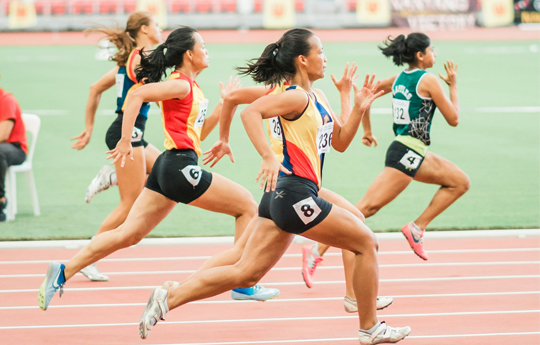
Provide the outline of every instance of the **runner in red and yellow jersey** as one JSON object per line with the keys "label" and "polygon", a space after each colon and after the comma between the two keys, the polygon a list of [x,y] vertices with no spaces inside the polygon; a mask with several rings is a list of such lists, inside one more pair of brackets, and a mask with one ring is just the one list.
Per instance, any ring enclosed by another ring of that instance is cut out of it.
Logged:
{"label": "runner in red and yellow jersey", "polygon": [[[354,284],[358,305],[360,329],[358,336],[361,345],[399,341],[409,334],[410,327],[393,328],[377,321],[376,302],[378,286],[377,241],[370,229],[351,213],[318,197],[318,191],[322,182],[322,168],[325,154],[329,152],[331,147],[343,152],[349,145],[357,131],[364,113],[379,94],[373,92],[377,87],[367,75],[362,91],[355,88],[355,105],[347,122],[343,126],[337,117],[333,117],[327,103],[321,107],[320,102],[324,96],[312,88],[313,82],[324,77],[326,59],[319,38],[308,30],[294,29],[286,32],[278,41],[267,46],[260,58],[248,65],[242,72],[252,76],[255,81],[274,85],[283,80],[289,81],[291,85],[285,92],[260,98],[240,113],[247,133],[263,160],[257,180],[261,179],[261,190],[266,182],[266,187],[259,209],[259,217],[240,260],[232,265],[212,268],[199,272],[174,289],[168,290],[161,288],[154,289],[139,323],[139,331],[142,338],[146,338],[154,325],[160,320],[164,320],[168,311],[193,301],[213,296],[239,286],[256,283],[276,264],[298,233],[313,240],[355,252]],[[262,120],[278,116],[283,132],[285,161],[288,168],[279,162],[264,136]]]}
{"label": "runner in red and yellow jersey", "polygon": [[[121,167],[134,160],[131,142],[131,134],[141,105],[145,102],[161,102],[167,150],[158,157],[144,189],[133,206],[125,222],[114,230],[99,234],[65,265],[52,262],[39,292],[40,307],[45,310],[57,290],[80,269],[120,249],[136,244],[159,224],[179,202],[236,217],[236,231],[241,233],[255,215],[257,206],[251,194],[243,187],[218,174],[205,171],[198,166],[198,158],[201,153],[200,144],[217,125],[222,104],[218,105],[210,116],[206,116],[208,101],[195,81],[198,74],[208,67],[208,54],[201,36],[194,28],[182,27],[172,32],[164,43],[156,48],[150,55],[141,57],[140,67],[137,71],[137,79],[145,81],[145,85],[132,92],[126,106],[122,128],[122,136],[115,149],[109,151],[111,159]],[[276,289],[268,289],[258,286],[252,290],[261,300],[275,297],[280,291]],[[240,85],[236,82],[220,89],[222,98]],[[166,82],[160,82],[167,69],[175,67],[171,77]],[[240,287],[248,288],[254,285],[245,285]]]}

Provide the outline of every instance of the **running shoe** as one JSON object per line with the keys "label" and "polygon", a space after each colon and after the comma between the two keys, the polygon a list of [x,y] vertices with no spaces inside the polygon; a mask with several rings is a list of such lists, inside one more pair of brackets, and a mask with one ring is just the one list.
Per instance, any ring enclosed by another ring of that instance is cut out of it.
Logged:
{"label": "running shoe", "polygon": [[[344,297],[344,307],[346,312],[350,313],[354,313],[358,311],[357,304],[356,300],[353,300],[348,297]],[[393,303],[393,298],[389,297],[377,297],[377,299],[376,306],[377,310],[381,310],[387,307]]]}
{"label": "running shoe", "polygon": [[139,321],[139,334],[142,339],[146,339],[148,336],[150,331],[155,324],[160,320],[165,320],[165,314],[169,311],[167,303],[168,291],[160,287],[154,289],[150,295],[147,305],[144,312]]}
{"label": "running shoe", "polygon": [[90,203],[94,195],[95,195],[107,189],[113,185],[112,176],[115,172],[114,168],[108,165],[104,165],[100,170],[96,177],[92,181],[88,187],[86,193],[85,199],[86,203]]}
{"label": "running shoe", "polygon": [[423,245],[423,237],[425,230],[420,230],[414,222],[411,222],[401,228],[401,231],[409,243],[411,248],[413,249],[414,253],[424,260],[428,260],[428,255],[425,251]]}
{"label": "running shoe", "polygon": [[109,277],[101,272],[97,267],[95,263],[81,269],[80,273],[81,273],[85,276],[91,281],[96,281],[101,282],[110,280],[109,279]]}
{"label": "running shoe", "polygon": [[308,288],[312,288],[313,284],[313,277],[316,267],[323,261],[323,257],[314,257],[312,251],[312,247],[309,245],[304,245],[302,248],[302,275],[305,283]]}
{"label": "running shoe", "polygon": [[383,320],[372,334],[370,334],[359,330],[359,341],[360,345],[368,345],[384,343],[395,343],[405,338],[411,332],[411,328],[407,326],[394,328],[386,325]]}
{"label": "running shoe", "polygon": [[47,310],[47,309],[52,298],[58,289],[60,290],[59,296],[61,297],[63,293],[63,285],[65,284],[65,280],[64,273],[65,265],[63,264],[53,262],[49,264],[46,276],[39,289],[38,298],[39,305],[42,310]]}
{"label": "running shoe", "polygon": [[279,289],[271,288],[266,288],[258,284],[250,288],[239,288],[231,290],[231,295],[232,299],[237,300],[248,300],[265,301],[273,298],[279,295],[280,291]]}

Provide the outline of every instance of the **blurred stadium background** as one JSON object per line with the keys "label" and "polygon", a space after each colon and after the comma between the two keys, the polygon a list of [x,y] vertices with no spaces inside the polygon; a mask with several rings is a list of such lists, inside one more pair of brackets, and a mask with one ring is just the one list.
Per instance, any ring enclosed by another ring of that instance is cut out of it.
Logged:
{"label": "blurred stadium background", "polygon": [[[111,89],[103,95],[96,118],[96,125],[90,145],[81,152],[73,151],[69,139],[84,129],[84,109],[90,85],[114,65],[105,58],[110,51],[107,44],[94,35],[85,38],[80,31],[97,23],[123,26],[130,12],[140,8],[155,13],[161,25],[169,31],[179,25],[190,25],[199,29],[207,43],[211,65],[197,80],[213,107],[219,98],[219,81],[226,81],[237,66],[258,55],[266,44],[279,38],[284,29],[291,27],[311,27],[322,39],[328,59],[327,77],[315,85],[324,90],[338,113],[339,97],[328,74],[341,75],[346,61],[359,63],[359,74],[375,73],[382,79],[402,70],[383,57],[377,47],[387,36],[421,30],[431,36],[438,55],[432,74],[445,73],[441,62],[450,58],[459,63],[459,88],[462,120],[457,128],[449,127],[438,112],[434,121],[432,150],[454,162],[471,177],[472,189],[432,223],[429,229],[539,228],[540,219],[540,0],[181,0],[0,0],[0,86],[17,97],[24,112],[38,114],[43,120],[33,164],[42,215],[34,218],[25,178],[18,176],[18,212],[16,221],[0,224],[0,240],[80,238],[92,237],[107,214],[117,205],[119,196],[115,187],[96,196],[88,206],[84,201],[86,187],[106,160],[105,132],[114,118],[115,93]],[[373,106],[373,126],[380,145],[375,149],[363,146],[358,137],[344,154],[332,152],[325,163],[324,185],[356,203],[382,168],[386,149],[393,137],[390,98],[376,100]],[[234,222],[228,217],[180,205],[150,236],[199,236],[232,235]],[[259,201],[261,193],[254,181],[261,161],[236,117],[233,123],[231,144],[236,158],[234,165],[225,157],[213,170],[247,187]],[[414,182],[406,191],[367,223],[374,231],[394,231],[418,215],[426,206],[437,187]],[[162,150],[163,137],[159,111],[152,105],[145,138]],[[215,132],[203,144],[203,149],[209,149],[218,136]],[[254,84],[244,77],[243,86]]]}

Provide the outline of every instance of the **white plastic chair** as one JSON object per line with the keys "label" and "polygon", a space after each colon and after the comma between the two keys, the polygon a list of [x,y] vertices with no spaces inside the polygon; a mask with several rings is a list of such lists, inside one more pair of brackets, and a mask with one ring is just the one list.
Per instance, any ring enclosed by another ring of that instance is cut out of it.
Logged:
{"label": "white plastic chair", "polygon": [[33,211],[35,216],[40,216],[40,211],[37,193],[32,167],[32,161],[34,153],[41,122],[40,118],[36,115],[30,114],[22,114],[22,118],[25,125],[26,132],[32,134],[32,140],[26,160],[22,164],[10,166],[7,170],[6,177],[6,197],[8,201],[7,210],[7,220],[14,220],[17,213],[17,206],[16,173],[25,173],[30,192],[33,205]]}

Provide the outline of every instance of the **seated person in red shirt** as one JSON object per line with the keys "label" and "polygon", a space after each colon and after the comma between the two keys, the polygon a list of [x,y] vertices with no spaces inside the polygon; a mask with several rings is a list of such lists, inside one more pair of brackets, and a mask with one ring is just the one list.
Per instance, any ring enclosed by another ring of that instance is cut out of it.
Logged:
{"label": "seated person in red shirt", "polygon": [[21,109],[18,102],[13,95],[0,88],[0,222],[6,220],[5,210],[7,202],[5,195],[5,180],[7,168],[12,165],[22,164],[25,160],[28,152],[27,146],[27,142],[24,124],[21,115]]}

